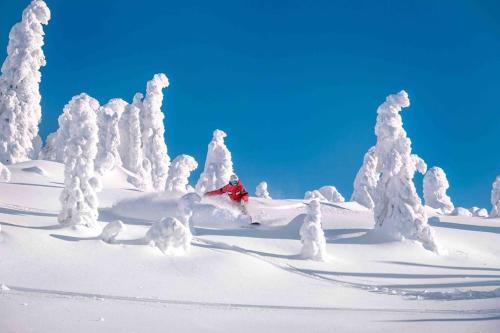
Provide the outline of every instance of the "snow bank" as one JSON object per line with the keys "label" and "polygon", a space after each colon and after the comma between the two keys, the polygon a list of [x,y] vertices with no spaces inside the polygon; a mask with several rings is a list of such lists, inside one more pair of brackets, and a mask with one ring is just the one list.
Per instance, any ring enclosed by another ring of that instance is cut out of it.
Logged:
{"label": "snow bank", "polygon": [[100,238],[105,242],[108,243],[113,243],[118,234],[125,229],[125,226],[122,221],[118,220],[110,222],[103,228]]}
{"label": "snow bank", "polygon": [[194,158],[188,155],[183,154],[176,157],[172,162],[169,169],[168,176],[166,183],[166,191],[181,193],[186,193],[189,189],[189,179],[191,172],[195,170],[198,166],[198,164]]}
{"label": "snow bank", "polygon": [[364,157],[363,164],[359,170],[356,176],[354,183],[354,188],[353,193],[351,197],[351,201],[355,201],[364,206],[370,209],[374,209],[374,203],[373,198],[375,189],[379,178],[379,174],[377,171],[377,158],[375,154],[375,147],[371,147],[365,155]]}
{"label": "snow bank", "polygon": [[255,193],[256,197],[267,199],[271,199],[271,197],[268,191],[268,186],[267,182],[263,181],[261,182],[260,182],[256,188],[256,189]]}
{"label": "snow bank", "polygon": [[468,209],[461,207],[455,207],[455,208],[451,213],[450,215],[457,216],[472,216],[472,214]]}
{"label": "snow bank", "polygon": [[38,128],[41,118],[41,113],[39,85],[41,80],[40,68],[46,64],[45,57],[42,48],[44,44],[44,36],[43,25],[47,25],[50,18],[50,11],[45,2],[41,0],[34,0],[23,12],[21,22],[15,24],[10,31],[7,52],[7,57],[1,68],[0,85],[0,162],[7,164],[19,163],[37,157],[41,146],[41,140],[38,134]]}
{"label": "snow bank", "polygon": [[162,252],[168,255],[180,255],[185,254],[190,250],[192,235],[188,227],[174,217],[167,217],[152,225],[145,235],[145,239],[150,245],[158,247]]}
{"label": "snow bank", "polygon": [[492,209],[490,213],[490,217],[500,217],[500,176],[499,174],[496,178],[496,179],[492,185],[491,198]]}
{"label": "snow bank", "polygon": [[0,181],[5,182],[9,182],[11,178],[11,174],[9,170],[5,165],[0,162]]}
{"label": "snow bank", "polygon": [[400,112],[402,108],[410,105],[408,95],[404,90],[397,94],[388,96],[383,104],[379,106],[375,131],[377,138],[377,143],[375,147],[375,155],[378,161],[376,170],[381,173],[381,177],[377,185],[374,198],[375,208],[374,212],[377,232],[396,240],[409,239],[416,240],[422,243],[425,248],[429,250],[438,251],[433,231],[427,222],[427,216],[415,189],[413,178],[416,171],[425,172],[426,166],[422,159],[415,155],[411,155],[411,142],[404,129]]}
{"label": "snow bank", "polygon": [[60,199],[62,208],[59,215],[58,219],[61,224],[68,225],[74,225],[93,226],[98,216],[98,203],[96,192],[99,182],[94,176],[94,161],[97,151],[98,132],[96,112],[99,107],[98,101],[85,94],[81,94],[72,98],[67,109],[69,141],[65,150],[64,163],[65,161],[64,181],[65,187],[61,194]]}
{"label": "snow bank", "polygon": [[218,129],[213,132],[213,136],[212,140],[208,146],[208,150],[205,163],[204,169],[196,185],[196,191],[203,193],[208,191],[217,189],[227,184],[231,175],[234,174],[233,167],[232,157],[230,152],[224,142],[224,138],[228,135],[224,132]]}
{"label": "snow bank", "polygon": [[433,208],[441,210],[443,213],[447,214],[453,211],[454,206],[450,198],[446,193],[446,191],[449,187],[449,184],[446,175],[443,170],[439,167],[435,166],[427,171],[424,177],[423,182],[423,192],[425,204]]}
{"label": "snow bank", "polygon": [[326,248],[326,241],[322,227],[321,220],[321,207],[318,199],[313,199],[309,204],[307,210],[307,215],[304,220],[304,222],[299,232],[301,237],[301,241],[302,245],[301,254],[303,258],[321,261],[327,259]]}

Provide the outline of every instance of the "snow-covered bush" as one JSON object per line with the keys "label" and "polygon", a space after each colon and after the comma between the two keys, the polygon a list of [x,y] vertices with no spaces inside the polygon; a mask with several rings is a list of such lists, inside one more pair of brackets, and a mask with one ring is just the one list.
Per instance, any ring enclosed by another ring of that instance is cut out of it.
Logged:
{"label": "snow-covered bush", "polygon": [[0,181],[3,182],[9,182],[11,178],[11,174],[9,169],[3,164],[0,161]]}
{"label": "snow-covered bush", "polygon": [[314,190],[312,191],[306,191],[304,195],[304,200],[310,200],[317,199],[321,201],[327,201],[327,199],[323,196],[319,190]]}
{"label": "snow-covered bush", "polygon": [[61,224],[68,225],[74,225],[93,226],[98,216],[98,202],[95,190],[99,188],[99,182],[94,176],[94,161],[97,151],[98,132],[96,112],[99,107],[98,101],[85,94],[81,94],[72,98],[67,109],[68,112],[67,117],[69,138],[65,152],[64,160],[65,166],[65,186],[61,194],[60,199],[62,207],[58,219]]}
{"label": "snow-covered bush", "polygon": [[376,187],[374,199],[375,207],[374,212],[377,230],[386,236],[396,240],[409,239],[420,241],[426,249],[437,251],[437,247],[433,231],[427,222],[427,216],[412,180],[417,169],[421,172],[425,172],[426,166],[422,159],[415,155],[411,155],[411,142],[404,129],[400,112],[402,107],[408,107],[410,103],[408,96],[404,90],[397,94],[388,96],[383,104],[379,106],[375,131],[377,138],[377,143],[375,147],[375,155],[377,159],[377,170],[381,175]]}
{"label": "snow-covered bush", "polygon": [[450,215],[457,216],[472,216],[472,213],[468,209],[461,207],[455,207],[453,211],[452,211]]}
{"label": "snow-covered bush", "polygon": [[42,142],[38,134],[38,127],[41,117],[41,113],[39,85],[41,80],[40,68],[46,64],[45,56],[42,50],[44,43],[44,36],[43,25],[47,25],[50,18],[50,11],[45,2],[41,0],[34,0],[23,12],[21,22],[15,23],[10,32],[6,58],[1,68],[0,85],[0,162],[7,164],[22,162],[37,157]]}
{"label": "snow-covered bush", "polygon": [[190,250],[192,235],[188,227],[174,217],[167,217],[152,225],[145,235],[145,241],[151,245],[159,248],[164,253],[170,255],[181,255],[186,253]]}
{"label": "snow-covered bush", "polygon": [[490,213],[490,217],[500,217],[500,176],[499,174],[496,178],[496,179],[492,185],[491,198],[492,209]]}
{"label": "snow-covered bush", "polygon": [[454,210],[454,206],[450,198],[446,193],[446,191],[449,187],[449,184],[446,175],[443,170],[439,167],[435,166],[427,171],[424,177],[423,182],[423,194],[426,205],[436,209],[440,209],[443,213],[447,214]]}
{"label": "snow-covered bush", "polygon": [[108,171],[112,170],[116,166],[122,166],[119,149],[120,145],[120,139],[119,120],[125,109],[128,104],[124,100],[117,98],[110,100],[108,103],[100,107],[97,113],[98,131],[99,140],[97,154],[95,162],[96,171],[102,175]]}
{"label": "snow-covered bush", "polygon": [[324,260],[327,258],[326,247],[326,241],[322,227],[321,220],[321,207],[318,199],[313,199],[309,204],[307,210],[307,214],[304,220],[304,222],[300,229],[301,242],[302,244],[301,254],[303,258],[317,260]]}
{"label": "snow-covered bush", "polygon": [[271,199],[271,197],[268,191],[268,186],[267,182],[263,181],[261,182],[260,182],[256,188],[255,195],[260,198]]}
{"label": "snow-covered bush", "polygon": [[164,115],[161,110],[163,99],[163,89],[169,86],[169,82],[165,74],[155,74],[152,80],[148,81],[147,85],[146,94],[142,102],[140,116],[141,114],[141,124],[142,140],[144,159],[148,159],[151,172],[152,185],[155,191],[161,191],[165,190],[166,180],[168,175],[168,171],[170,163],[170,159],[167,153],[167,147],[164,137],[165,130],[163,121]]}
{"label": "snow-covered bush", "polygon": [[371,147],[368,151],[364,156],[363,164],[359,170],[355,178],[354,183],[354,188],[353,193],[351,197],[351,201],[354,201],[370,209],[374,209],[374,203],[373,198],[375,189],[379,178],[379,174],[377,171],[377,158],[375,154],[375,147]]}
{"label": "snow-covered bush", "polygon": [[124,230],[125,226],[122,221],[118,220],[110,222],[103,228],[101,235],[100,236],[101,240],[102,240],[107,243],[113,243],[120,232]]}
{"label": "snow-covered bush", "polygon": [[173,192],[182,193],[186,193],[189,189],[188,187],[189,179],[191,172],[195,170],[198,166],[198,164],[194,158],[188,155],[183,154],[176,157],[172,162],[169,169],[168,177],[166,183],[166,191]]}
{"label": "snow-covered bush", "polygon": [[196,190],[202,193],[219,188],[227,184],[231,175],[234,174],[231,154],[224,142],[224,138],[228,135],[224,132],[218,129],[213,132],[213,136],[212,140],[208,146],[208,150],[206,159],[204,169],[196,185]]}
{"label": "snow-covered bush", "polygon": [[327,201],[334,203],[338,203],[345,202],[344,198],[336,188],[335,186],[324,186],[318,189],[318,190]]}

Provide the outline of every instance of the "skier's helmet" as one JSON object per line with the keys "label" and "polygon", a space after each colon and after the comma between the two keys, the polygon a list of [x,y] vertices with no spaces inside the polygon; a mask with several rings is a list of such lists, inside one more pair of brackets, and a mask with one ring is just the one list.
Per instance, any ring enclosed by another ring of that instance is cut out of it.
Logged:
{"label": "skier's helmet", "polygon": [[235,185],[238,183],[238,179],[239,180],[237,175],[234,174],[230,176],[229,184],[234,186]]}

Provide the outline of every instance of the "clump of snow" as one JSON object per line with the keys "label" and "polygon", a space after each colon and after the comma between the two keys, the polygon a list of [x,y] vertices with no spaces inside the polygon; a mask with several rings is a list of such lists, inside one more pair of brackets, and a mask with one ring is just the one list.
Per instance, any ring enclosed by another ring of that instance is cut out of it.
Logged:
{"label": "clump of snow", "polygon": [[40,68],[46,64],[45,57],[42,48],[44,44],[44,36],[43,25],[47,25],[50,18],[50,11],[45,2],[41,0],[35,0],[23,11],[22,21],[15,24],[10,31],[7,52],[7,57],[1,68],[0,85],[0,162],[7,164],[19,163],[36,157],[41,147],[41,140],[38,134],[38,127],[41,117],[41,113],[39,85],[41,80]]}
{"label": "clump of snow", "polygon": [[125,109],[128,104],[124,100],[117,98],[112,99],[106,104],[100,107],[97,113],[98,131],[98,137],[99,135],[97,154],[95,162],[96,171],[102,175],[108,171],[112,170],[116,166],[121,166],[122,164],[119,151],[120,143],[120,139],[119,120]]}
{"label": "clump of snow", "polygon": [[469,210],[472,215],[472,216],[481,217],[488,217],[488,213],[486,209],[485,208],[473,207],[469,209]]}
{"label": "clump of snow", "polygon": [[301,254],[303,258],[323,261],[327,258],[326,247],[326,241],[322,227],[321,218],[321,206],[318,199],[313,199],[309,204],[307,210],[307,214],[301,227],[299,232],[301,237],[301,241],[302,245]]}
{"label": "clump of snow", "polygon": [[118,234],[125,229],[125,226],[122,221],[118,220],[110,222],[103,228],[100,238],[105,242],[108,243],[113,243]]}
{"label": "clump of snow", "polygon": [[315,190],[311,191],[306,191],[304,195],[304,199],[306,200],[310,200],[317,199],[321,201],[327,201],[327,199],[323,196],[319,190]]}
{"label": "clump of snow", "polygon": [[435,240],[433,231],[427,222],[427,216],[415,189],[413,178],[416,171],[425,172],[426,166],[423,160],[417,156],[411,154],[411,142],[404,129],[400,112],[403,107],[408,107],[410,103],[408,96],[404,90],[397,94],[388,96],[383,104],[379,106],[375,131],[377,138],[377,143],[375,147],[375,155],[378,161],[376,170],[382,174],[377,185],[374,198],[375,208],[374,212],[377,231],[395,240],[409,239],[421,242],[426,249],[437,251],[437,244]]}
{"label": "clump of snow", "polygon": [[145,241],[151,245],[159,248],[164,253],[170,255],[179,255],[186,254],[190,249],[192,237],[189,227],[185,225],[177,219],[173,217],[166,217],[152,225],[145,235]]}
{"label": "clump of snow", "polygon": [[147,85],[146,94],[141,104],[141,124],[142,140],[144,159],[148,160],[144,166],[147,168],[150,167],[151,173],[152,184],[155,191],[164,191],[170,163],[170,159],[167,153],[167,147],[164,137],[165,130],[164,125],[164,115],[161,110],[163,99],[163,89],[169,86],[169,82],[165,74],[159,74],[155,74],[152,80],[148,81]]}
{"label": "clump of snow", "polygon": [[208,146],[208,150],[205,163],[204,169],[196,185],[196,190],[201,193],[202,193],[222,187],[228,183],[231,175],[234,174],[231,154],[224,142],[224,138],[228,135],[224,132],[218,129],[213,132],[213,136],[212,140]]}
{"label": "clump of snow", "polygon": [[177,219],[186,227],[190,230],[193,230],[191,222],[195,207],[201,203],[201,198],[197,193],[191,192],[186,194],[181,198],[177,204]]}
{"label": "clump of snow", "polygon": [[491,198],[492,209],[490,213],[490,217],[500,217],[500,176],[499,174],[496,178],[496,179],[492,185]]}
{"label": "clump of snow", "polygon": [[182,193],[186,193],[189,189],[188,185],[191,172],[195,170],[198,166],[198,164],[194,158],[188,155],[183,154],[176,157],[172,162],[169,169],[168,177],[166,183],[166,191],[173,192]]}
{"label": "clump of snow", "polygon": [[345,202],[344,198],[336,188],[335,186],[324,186],[318,189],[318,190],[327,201],[334,203],[338,203]]}
{"label": "clump of snow", "polygon": [[377,185],[379,178],[379,174],[377,171],[377,158],[375,154],[375,147],[371,147],[365,155],[364,157],[363,164],[359,170],[356,176],[354,183],[354,189],[353,193],[351,197],[351,201],[355,201],[364,206],[370,209],[374,209],[374,203],[373,198],[375,189]]}
{"label": "clump of snow", "polygon": [[97,151],[98,132],[96,112],[99,107],[98,101],[83,93],[72,98],[66,110],[68,111],[67,117],[69,138],[65,152],[64,160],[65,164],[64,179],[65,187],[60,196],[60,200],[62,208],[59,215],[58,219],[61,224],[68,225],[74,225],[93,226],[98,216],[98,202],[96,194],[96,188],[99,183],[94,177],[94,161]]}
{"label": "clump of snow", "polygon": [[446,190],[449,188],[449,184],[446,175],[443,170],[439,167],[436,166],[429,169],[425,175],[423,181],[423,192],[425,203],[426,205],[436,209],[440,209],[443,213],[447,214],[453,211],[454,206],[449,196],[446,194]]}
{"label": "clump of snow", "polygon": [[271,197],[268,191],[268,186],[267,182],[263,181],[261,182],[260,182],[256,188],[255,195],[260,198],[271,199]]}
{"label": "clump of snow", "polygon": [[472,216],[472,213],[468,209],[461,207],[455,207],[453,211],[452,211],[450,215],[457,216]]}
{"label": "clump of snow", "polygon": [[3,164],[0,161],[0,181],[5,182],[10,182],[11,177],[11,173],[9,169]]}

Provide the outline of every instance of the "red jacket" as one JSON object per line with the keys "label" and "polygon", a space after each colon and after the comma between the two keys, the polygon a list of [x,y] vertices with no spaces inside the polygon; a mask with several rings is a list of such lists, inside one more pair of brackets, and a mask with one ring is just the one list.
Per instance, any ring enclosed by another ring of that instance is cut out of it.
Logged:
{"label": "red jacket", "polygon": [[215,196],[227,193],[229,197],[232,201],[241,202],[241,200],[248,202],[249,198],[248,192],[245,189],[243,185],[240,180],[237,181],[239,182],[235,185],[228,184],[221,188],[216,190],[207,192],[206,195],[211,196]]}

